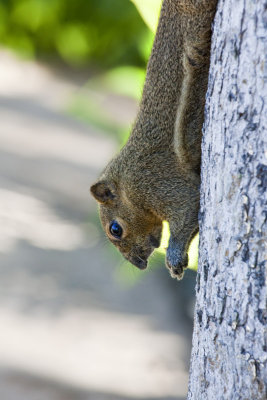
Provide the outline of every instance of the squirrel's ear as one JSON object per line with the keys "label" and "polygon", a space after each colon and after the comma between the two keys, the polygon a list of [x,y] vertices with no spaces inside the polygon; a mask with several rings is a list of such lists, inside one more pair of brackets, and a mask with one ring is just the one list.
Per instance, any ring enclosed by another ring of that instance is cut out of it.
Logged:
{"label": "squirrel's ear", "polygon": [[111,202],[114,198],[115,197],[113,185],[108,183],[104,181],[100,181],[91,186],[90,191],[93,196],[99,203],[106,204]]}

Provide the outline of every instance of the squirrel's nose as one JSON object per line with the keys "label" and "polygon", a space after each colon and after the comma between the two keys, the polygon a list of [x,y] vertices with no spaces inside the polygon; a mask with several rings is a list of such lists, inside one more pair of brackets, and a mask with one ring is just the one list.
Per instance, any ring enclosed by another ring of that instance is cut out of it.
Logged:
{"label": "squirrel's nose", "polygon": [[138,256],[133,256],[130,260],[130,262],[141,270],[142,270],[146,269],[147,265],[147,260],[144,260]]}

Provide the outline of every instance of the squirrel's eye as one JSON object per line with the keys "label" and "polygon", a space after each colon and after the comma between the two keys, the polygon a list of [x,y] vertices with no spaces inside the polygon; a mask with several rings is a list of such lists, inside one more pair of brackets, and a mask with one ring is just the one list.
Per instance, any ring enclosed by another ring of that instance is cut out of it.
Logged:
{"label": "squirrel's eye", "polygon": [[117,238],[121,238],[123,231],[122,227],[115,221],[112,221],[110,225],[110,232],[113,236]]}

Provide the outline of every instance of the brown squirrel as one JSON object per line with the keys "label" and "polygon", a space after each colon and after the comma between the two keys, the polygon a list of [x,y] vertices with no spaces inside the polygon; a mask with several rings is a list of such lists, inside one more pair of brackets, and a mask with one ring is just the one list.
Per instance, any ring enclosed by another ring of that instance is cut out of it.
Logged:
{"label": "brown squirrel", "polygon": [[100,216],[103,227],[109,239],[120,251],[125,258],[140,269],[146,269],[148,258],[155,248],[159,247],[162,229],[162,220],[168,220],[170,228],[170,238],[166,256],[166,264],[172,276],[181,279],[188,262],[187,251],[191,240],[198,230],[199,190],[200,182],[201,136],[204,113],[205,95],[207,87],[210,53],[211,27],[217,1],[213,0],[164,0],[162,7],[157,31],[147,69],[147,73],[141,102],[137,118],[128,141],[117,156],[108,164],[98,182],[91,187],[91,193],[100,204]]}

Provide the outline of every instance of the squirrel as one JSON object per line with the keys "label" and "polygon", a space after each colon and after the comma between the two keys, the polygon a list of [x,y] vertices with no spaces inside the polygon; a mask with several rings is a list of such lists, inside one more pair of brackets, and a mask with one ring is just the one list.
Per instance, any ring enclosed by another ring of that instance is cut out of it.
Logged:
{"label": "squirrel", "polygon": [[187,253],[190,242],[198,230],[199,192],[200,180],[201,142],[205,100],[208,81],[211,35],[211,26],[215,13],[217,0],[164,0],[162,6],[157,30],[148,66],[141,102],[136,120],[127,143],[115,157],[107,165],[98,181],[90,187],[91,193],[100,205],[100,218],[104,229],[109,239],[119,250],[125,258],[140,269],[147,268],[147,259],[160,244],[163,220],[169,221],[170,237],[166,255],[166,265],[173,277],[181,280],[188,263]]}

